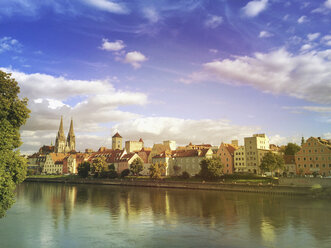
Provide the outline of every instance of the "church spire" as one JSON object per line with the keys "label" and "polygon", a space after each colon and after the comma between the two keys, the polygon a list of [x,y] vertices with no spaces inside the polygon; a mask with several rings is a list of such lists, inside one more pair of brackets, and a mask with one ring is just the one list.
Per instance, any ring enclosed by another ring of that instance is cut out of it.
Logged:
{"label": "church spire", "polygon": [[67,135],[71,136],[74,136],[73,122],[73,119],[71,119],[70,127],[69,130],[69,134]]}
{"label": "church spire", "polygon": [[73,119],[71,119],[69,131],[67,137],[67,142],[66,147],[67,145],[67,151],[74,151],[75,149],[75,137],[73,125]]}
{"label": "church spire", "polygon": [[58,137],[64,137],[63,121],[63,118],[61,115],[61,119],[58,133]]}

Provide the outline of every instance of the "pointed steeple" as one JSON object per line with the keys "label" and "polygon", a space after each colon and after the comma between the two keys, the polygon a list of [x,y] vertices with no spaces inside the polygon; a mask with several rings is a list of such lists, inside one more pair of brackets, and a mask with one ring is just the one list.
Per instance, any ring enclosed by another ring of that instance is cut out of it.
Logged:
{"label": "pointed steeple", "polygon": [[70,128],[69,127],[69,132],[68,136],[74,136],[73,122],[73,119],[71,119]]}
{"label": "pointed steeple", "polygon": [[73,126],[73,119],[71,119],[71,121],[69,131],[67,137],[66,149],[68,152],[76,150],[75,149],[75,136]]}
{"label": "pointed steeple", "polygon": [[64,137],[63,121],[63,117],[61,115],[61,119],[58,133],[58,138],[63,137]]}

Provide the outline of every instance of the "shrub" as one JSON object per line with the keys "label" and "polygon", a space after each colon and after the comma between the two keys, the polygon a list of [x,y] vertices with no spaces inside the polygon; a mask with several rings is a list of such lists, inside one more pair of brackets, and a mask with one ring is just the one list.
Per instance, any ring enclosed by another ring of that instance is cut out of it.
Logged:
{"label": "shrub", "polygon": [[180,177],[181,177],[181,178],[186,180],[190,178],[190,174],[186,171],[185,171],[183,172],[182,173]]}
{"label": "shrub", "polygon": [[130,175],[130,170],[128,169],[126,169],[122,171],[121,174],[121,178],[125,178],[125,177]]}

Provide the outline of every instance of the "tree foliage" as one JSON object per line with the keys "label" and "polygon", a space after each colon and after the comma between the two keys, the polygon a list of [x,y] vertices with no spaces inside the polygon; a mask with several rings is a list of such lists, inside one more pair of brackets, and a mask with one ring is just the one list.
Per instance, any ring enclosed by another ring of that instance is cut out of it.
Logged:
{"label": "tree foliage", "polygon": [[92,165],[92,172],[95,176],[96,177],[100,176],[106,171],[108,171],[108,166],[106,161],[104,157],[98,157],[94,159],[93,158]]}
{"label": "tree foliage", "polygon": [[166,166],[165,164],[160,162],[161,163],[156,163],[151,165],[149,169],[150,173],[150,177],[154,179],[160,179],[166,172]]}
{"label": "tree foliage", "polygon": [[84,162],[80,164],[79,163],[78,170],[78,175],[83,178],[89,177],[88,176],[90,169],[90,163],[88,162]]}
{"label": "tree foliage", "polygon": [[294,143],[288,143],[285,147],[284,154],[287,155],[295,155],[299,150],[300,152],[301,147],[298,145]]}
{"label": "tree foliage", "polygon": [[125,178],[125,177],[130,175],[130,170],[128,169],[126,169],[122,171],[120,176],[122,177],[120,178]]}
{"label": "tree foliage", "polygon": [[199,175],[202,179],[207,180],[213,180],[217,179],[223,175],[223,166],[220,158],[218,157],[214,157],[216,158],[203,159],[200,163],[201,171],[200,169]]}
{"label": "tree foliage", "polygon": [[137,158],[131,163],[130,168],[130,169],[133,175],[137,176],[143,169],[143,161],[139,158]]}
{"label": "tree foliage", "polygon": [[19,129],[26,121],[29,116],[29,110],[27,107],[27,98],[21,99],[18,96],[20,89],[17,82],[10,75],[0,70],[0,218],[4,215],[6,210],[14,203],[14,193],[15,185],[23,181],[26,175],[26,160],[20,156],[20,152],[16,149],[21,145]]}
{"label": "tree foliage", "polygon": [[271,172],[272,176],[273,174],[273,172],[277,170],[283,170],[285,166],[285,164],[284,160],[282,156],[271,152],[267,152],[263,157],[261,161],[260,168],[262,172]]}
{"label": "tree foliage", "polygon": [[176,176],[179,175],[180,171],[181,171],[181,167],[176,164],[173,166],[174,173]]}

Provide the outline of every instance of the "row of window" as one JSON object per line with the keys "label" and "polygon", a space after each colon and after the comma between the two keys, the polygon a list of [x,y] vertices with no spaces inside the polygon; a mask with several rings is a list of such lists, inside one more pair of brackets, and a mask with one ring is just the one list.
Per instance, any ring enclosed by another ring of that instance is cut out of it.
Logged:
{"label": "row of window", "polygon": [[[323,162],[325,157],[315,157],[316,162],[318,160],[322,160]],[[309,160],[312,161],[313,159],[313,157],[309,157]],[[297,159],[299,162],[301,158],[299,157],[297,157]],[[306,157],[303,157],[303,160],[306,161]],[[329,160],[331,160],[331,157],[329,157]]]}
{"label": "row of window", "polygon": [[[309,167],[312,168],[319,168],[319,164],[314,164],[316,165],[310,164]],[[309,166],[305,164],[304,163],[303,167],[306,168]],[[326,168],[326,165],[324,164],[322,164],[322,168]],[[299,163],[298,168],[301,168],[301,166]],[[330,163],[328,167],[331,168],[331,164]]]}
{"label": "row of window", "polygon": [[[309,149],[309,150],[302,149],[302,151],[304,154],[307,150],[308,152],[309,153],[313,153],[311,152],[313,151]],[[316,150],[313,150],[315,153],[318,153],[318,149],[314,149]],[[320,149],[320,152],[324,152],[324,149]]]}

